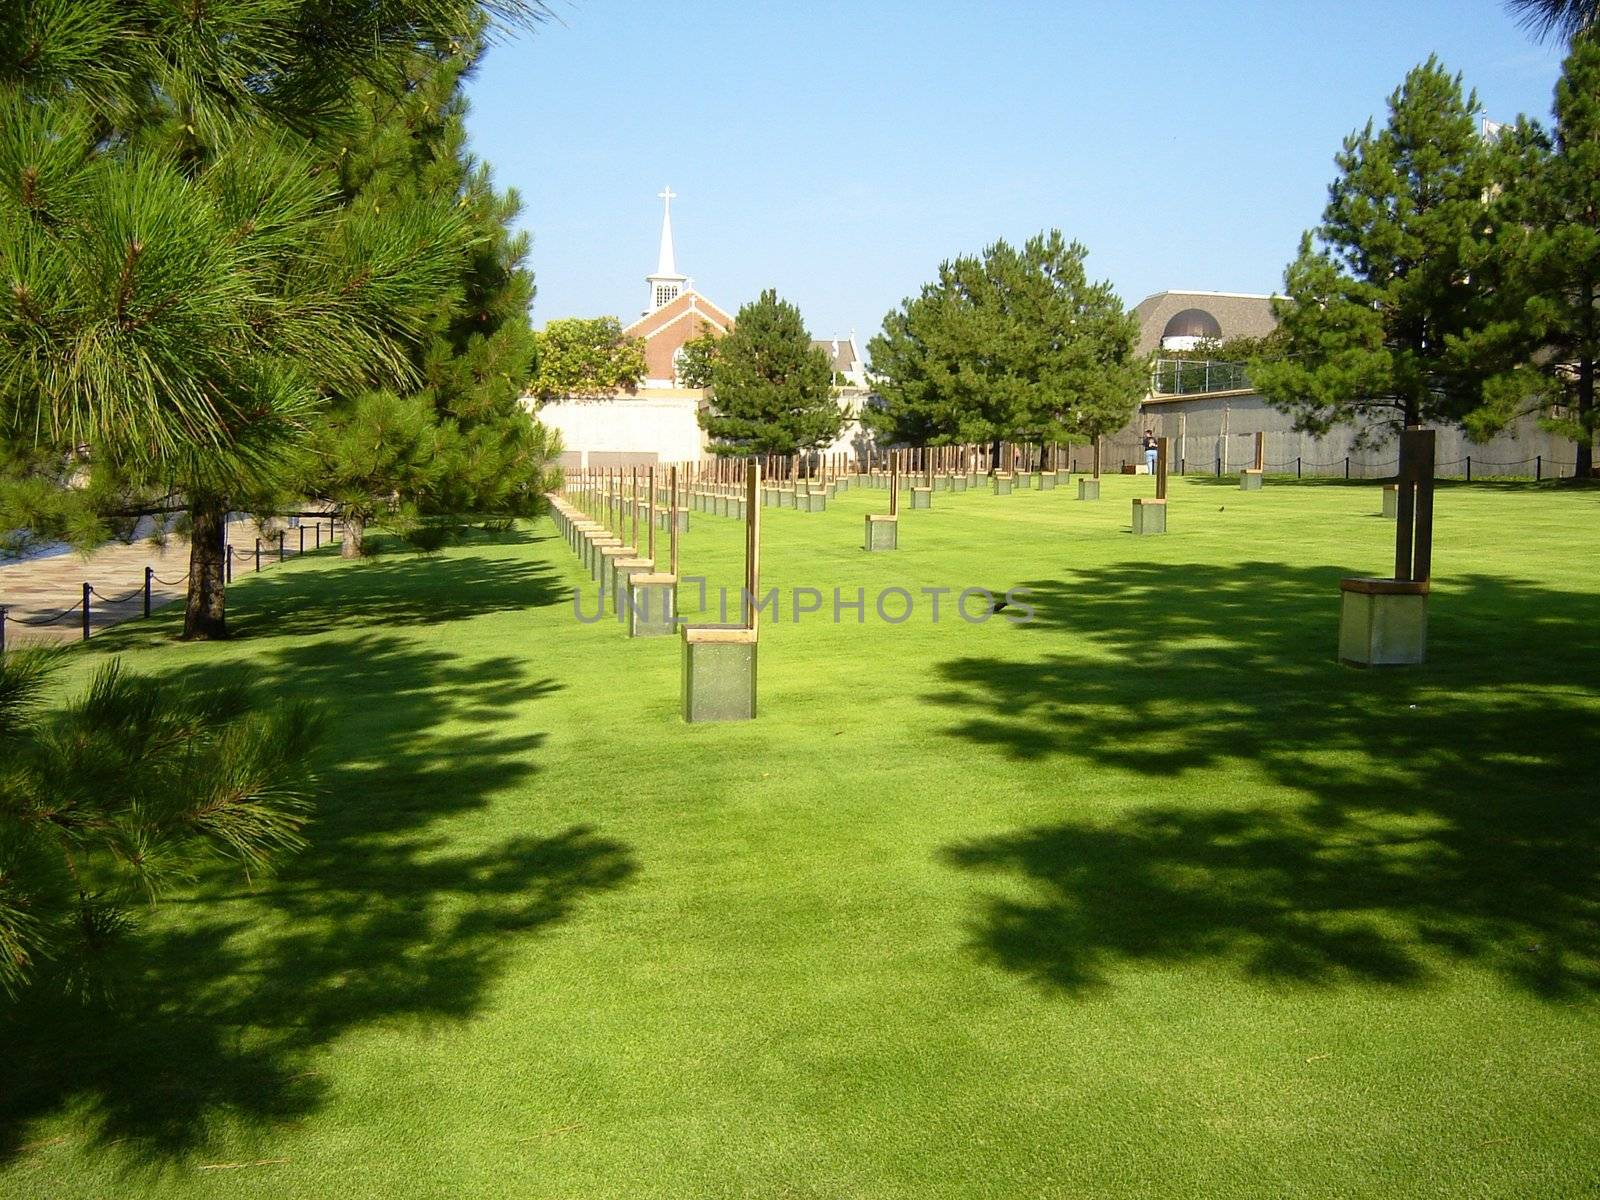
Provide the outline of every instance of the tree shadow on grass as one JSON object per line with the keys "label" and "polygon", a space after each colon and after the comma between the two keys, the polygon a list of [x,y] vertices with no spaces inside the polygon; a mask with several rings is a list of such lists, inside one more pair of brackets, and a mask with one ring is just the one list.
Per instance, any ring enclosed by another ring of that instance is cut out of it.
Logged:
{"label": "tree shadow on grass", "polygon": [[[415,554],[398,552],[372,558],[237,575],[229,597],[229,626],[234,638],[253,638],[278,635],[293,627],[321,629],[376,625],[390,626],[442,623],[487,614],[546,607],[565,601],[571,593],[549,564],[518,554],[500,555],[479,548],[470,553]],[[512,531],[504,534],[477,534],[475,544],[525,546],[549,539]]]}
{"label": "tree shadow on grass", "polygon": [[[1544,998],[1600,993],[1600,811],[1593,758],[1600,701],[1600,630],[1593,598],[1485,576],[1451,580],[1431,597],[1430,666],[1389,672],[1354,672],[1333,662],[1340,572],[1249,562],[1233,567],[1131,564],[1031,584],[1039,618],[1025,628],[1052,651],[1022,663],[964,657],[939,668],[948,690],[934,700],[961,715],[947,733],[1053,766],[1068,802],[1075,765],[1121,771],[1167,797],[1103,820],[1069,819],[949,848],[947,862],[1008,879],[974,924],[974,949],[993,962],[1074,994],[1107,983],[1120,963],[1211,964],[1283,983],[1420,985],[1452,963],[1476,962]],[[1270,804],[1232,800],[1225,788],[1274,793]]]}
{"label": "tree shadow on grass", "polygon": [[41,994],[0,1016],[7,1060],[0,1069],[0,1160],[16,1155],[30,1120],[72,1110],[100,1149],[113,1147],[128,1170],[157,1168],[204,1151],[224,1124],[269,1125],[313,1115],[324,1102],[325,1082],[313,1067],[322,1048],[362,1027],[468,1019],[479,1008],[510,957],[533,936],[570,917],[584,897],[624,885],[636,868],[627,846],[583,825],[537,832],[538,813],[528,813],[529,832],[498,840],[459,820],[487,808],[497,793],[532,776],[544,736],[538,732],[496,733],[490,728],[558,688],[548,680],[525,678],[523,663],[510,657],[464,663],[390,635],[287,646],[253,658],[249,669],[266,694],[319,696],[334,718],[319,761],[320,797],[308,847],[252,890],[233,872],[208,874],[191,897],[169,900],[130,949],[135,970],[110,1007],[66,1007]]}

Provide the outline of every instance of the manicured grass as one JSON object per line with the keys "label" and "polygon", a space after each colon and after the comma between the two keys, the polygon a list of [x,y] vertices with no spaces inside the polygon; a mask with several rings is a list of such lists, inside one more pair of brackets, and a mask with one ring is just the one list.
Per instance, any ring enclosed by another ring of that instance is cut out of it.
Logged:
{"label": "manicured grass", "polygon": [[[862,519],[886,494],[854,491],[819,516],[765,509],[765,583],[826,592],[824,613],[764,627],[757,722],[688,728],[678,720],[679,646],[573,620],[571,586],[588,581],[549,525],[427,557],[311,558],[236,584],[229,600],[239,640],[215,647],[171,644],[173,613],[90,642],[67,687],[114,653],[142,671],[251,672],[266,693],[318,695],[333,712],[314,845],[269,882],[208,877],[146,920],[142,964],[114,1016],[38,1004],[0,1023],[0,1195],[313,1197],[1579,1196],[1600,1188],[1600,843],[1598,494],[1494,485],[1440,489],[1428,667],[1357,673],[1333,663],[1339,576],[1387,572],[1393,540],[1374,487],[1174,481],[1169,536],[1132,538],[1128,500],[1148,483],[1109,476],[1099,505],[1070,492],[936,496],[933,512],[902,512],[898,553],[861,553]],[[969,625],[944,604],[935,624],[919,588],[1029,585],[1037,620]],[[696,513],[682,569],[737,583],[740,526]],[[891,627],[871,610],[882,587],[910,589],[919,611]],[[832,588],[868,594],[866,621],[832,624]]]}

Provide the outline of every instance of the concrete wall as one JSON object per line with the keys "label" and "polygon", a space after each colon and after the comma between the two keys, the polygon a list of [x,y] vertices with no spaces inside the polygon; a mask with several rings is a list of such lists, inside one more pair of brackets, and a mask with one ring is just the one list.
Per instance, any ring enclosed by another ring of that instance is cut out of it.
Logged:
{"label": "concrete wall", "polygon": [[845,420],[838,437],[830,444],[822,448],[822,453],[830,456],[845,455],[860,458],[864,456],[866,448],[872,441],[871,436],[861,425],[859,414],[871,395],[870,390],[862,387],[847,386],[840,389],[838,401]]}
{"label": "concrete wall", "polygon": [[[650,389],[633,396],[560,399],[535,407],[530,399],[524,400],[540,423],[560,433],[564,445],[560,465],[567,468],[644,466],[659,463],[688,463],[710,457],[706,450],[707,440],[697,421],[706,392],[694,389]],[[847,420],[839,437],[822,453],[861,455],[869,440],[857,416],[869,393],[866,389],[844,388],[838,400]]]}
{"label": "concrete wall", "polygon": [[705,438],[696,418],[705,393],[689,389],[659,390],[631,397],[573,398],[551,401],[535,407],[531,399],[525,400],[538,421],[561,434],[564,449],[560,465],[570,468],[648,465],[660,462],[692,462],[702,458]]}
{"label": "concrete wall", "polygon": [[[1397,462],[1396,444],[1391,438],[1375,449],[1356,448],[1354,429],[1335,429],[1322,439],[1292,430],[1292,417],[1267,406],[1258,394],[1245,392],[1148,401],[1129,427],[1106,440],[1104,470],[1117,471],[1122,461],[1143,461],[1137,445],[1145,427],[1172,439],[1173,471],[1183,459],[1189,472],[1216,471],[1219,458],[1225,474],[1253,464],[1255,432],[1264,432],[1267,470],[1293,473],[1299,458],[1304,476],[1342,476],[1347,455],[1353,479],[1392,475]],[[1545,478],[1571,474],[1575,451],[1571,443],[1542,431],[1531,416],[1484,444],[1471,443],[1459,430],[1439,428],[1436,443],[1436,473],[1441,476],[1465,476],[1468,455],[1472,456],[1472,477],[1535,476],[1537,456],[1543,455],[1542,473]],[[1081,466],[1088,462],[1086,452],[1075,447],[1073,453]]]}

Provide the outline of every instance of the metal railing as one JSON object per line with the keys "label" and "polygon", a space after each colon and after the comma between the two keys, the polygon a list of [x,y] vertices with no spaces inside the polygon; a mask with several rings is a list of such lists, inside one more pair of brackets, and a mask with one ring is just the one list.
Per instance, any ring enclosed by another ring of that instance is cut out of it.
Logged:
{"label": "metal railing", "polygon": [[1245,363],[1207,360],[1158,359],[1152,364],[1151,395],[1189,395],[1226,391],[1247,390],[1250,386]]}

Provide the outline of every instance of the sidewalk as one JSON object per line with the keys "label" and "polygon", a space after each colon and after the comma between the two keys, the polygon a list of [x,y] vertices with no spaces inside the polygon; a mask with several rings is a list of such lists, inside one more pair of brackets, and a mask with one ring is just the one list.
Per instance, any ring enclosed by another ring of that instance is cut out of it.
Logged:
{"label": "sidewalk", "polygon": [[[174,537],[162,548],[143,540],[130,545],[114,542],[102,546],[88,557],[72,552],[0,565],[0,605],[5,607],[4,644],[7,650],[38,642],[59,643],[83,638],[83,584],[92,585],[89,615],[90,634],[143,615],[143,594],[146,566],[154,570],[151,586],[151,610],[186,597],[190,547],[187,539]],[[255,540],[261,539],[260,569],[265,570],[278,563],[278,533],[266,533],[248,519],[237,519],[229,525],[228,540],[233,552],[234,577],[256,570]],[[331,544],[331,522],[301,518],[306,551],[315,550],[319,533],[322,546]],[[298,554],[301,540],[299,529],[285,529],[285,557],[290,560]]]}

